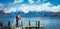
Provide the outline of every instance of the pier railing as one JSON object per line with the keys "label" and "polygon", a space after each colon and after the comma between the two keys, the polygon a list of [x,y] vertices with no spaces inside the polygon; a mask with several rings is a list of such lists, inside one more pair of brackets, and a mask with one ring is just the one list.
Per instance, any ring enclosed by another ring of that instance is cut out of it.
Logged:
{"label": "pier railing", "polygon": [[[40,25],[40,21],[38,20],[23,20],[25,21],[21,21],[21,25],[19,27],[13,26],[13,23],[11,27],[10,22],[11,21],[8,21],[8,25],[7,29],[11,29],[12,26],[12,29],[35,29],[33,28],[38,29],[42,29],[42,27]],[[3,25],[2,24],[4,23],[0,22],[0,29],[4,29]],[[35,25],[37,26],[34,26],[31,24],[35,22],[36,24]],[[24,25],[26,24],[25,22],[29,22],[27,24],[28,24],[28,26]]]}
{"label": "pier railing", "polygon": [[[24,21],[21,21],[21,26],[20,27],[14,27],[15,29],[43,29],[43,26],[40,26],[40,20],[24,20]],[[28,22],[27,24],[26,22]],[[34,26],[34,24],[36,25]],[[35,22],[35,23],[34,22]],[[34,23],[34,24],[33,24]],[[26,24],[26,25],[25,25]],[[27,26],[28,25],[28,26]]]}

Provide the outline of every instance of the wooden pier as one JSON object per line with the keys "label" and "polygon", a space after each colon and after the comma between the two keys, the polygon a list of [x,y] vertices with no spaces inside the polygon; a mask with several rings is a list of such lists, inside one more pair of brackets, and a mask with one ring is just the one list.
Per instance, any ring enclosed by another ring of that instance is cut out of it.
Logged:
{"label": "wooden pier", "polygon": [[[19,27],[14,27],[14,29],[43,29],[45,27],[41,26],[40,25],[40,21],[38,20],[24,20],[26,21],[21,21],[21,26]],[[31,24],[35,22],[32,21],[35,21],[36,25],[37,26],[34,26]],[[25,26],[25,22],[28,22],[28,26]]]}
{"label": "wooden pier", "polygon": [[[21,21],[21,26],[15,27],[17,26],[13,26],[13,23],[11,27],[10,25],[10,21],[8,21],[8,25],[7,29],[11,29],[12,26],[12,29],[43,29],[43,26],[40,26],[40,21],[36,20],[34,20],[36,22],[36,26],[33,26],[32,23],[35,23],[31,21],[33,20],[28,20],[26,21]],[[2,24],[4,23],[0,22],[0,29],[3,29],[4,28]],[[28,22],[28,26],[25,26],[25,22]]]}
{"label": "wooden pier", "polygon": [[0,22],[0,29],[10,29],[10,21],[8,21],[8,26],[6,26],[4,27],[2,22]]}

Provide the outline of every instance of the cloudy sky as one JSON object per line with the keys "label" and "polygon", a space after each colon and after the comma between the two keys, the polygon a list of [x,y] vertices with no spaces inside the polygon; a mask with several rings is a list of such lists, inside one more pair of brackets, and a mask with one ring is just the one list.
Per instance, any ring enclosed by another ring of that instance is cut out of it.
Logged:
{"label": "cloudy sky", "polygon": [[50,12],[60,12],[60,0],[0,0],[0,11],[4,11],[5,13],[9,13],[14,12],[23,11],[24,13],[28,13],[30,11],[34,11],[39,12],[43,11]]}

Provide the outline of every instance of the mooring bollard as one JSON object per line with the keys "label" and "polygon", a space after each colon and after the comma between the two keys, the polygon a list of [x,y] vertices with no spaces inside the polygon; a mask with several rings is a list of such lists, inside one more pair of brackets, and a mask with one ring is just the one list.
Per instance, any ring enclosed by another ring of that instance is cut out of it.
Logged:
{"label": "mooring bollard", "polygon": [[0,29],[3,29],[2,26],[3,28],[2,23],[2,22],[0,22]]}
{"label": "mooring bollard", "polygon": [[8,21],[8,29],[10,29],[10,21]]}

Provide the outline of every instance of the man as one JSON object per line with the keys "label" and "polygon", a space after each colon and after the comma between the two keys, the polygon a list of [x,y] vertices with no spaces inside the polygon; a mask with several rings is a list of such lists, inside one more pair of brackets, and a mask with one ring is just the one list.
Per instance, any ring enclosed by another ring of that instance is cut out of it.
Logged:
{"label": "man", "polygon": [[18,24],[19,20],[21,20],[20,11],[16,17],[16,27],[18,27],[18,26],[19,22]]}

